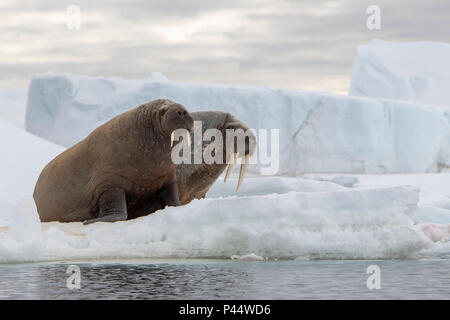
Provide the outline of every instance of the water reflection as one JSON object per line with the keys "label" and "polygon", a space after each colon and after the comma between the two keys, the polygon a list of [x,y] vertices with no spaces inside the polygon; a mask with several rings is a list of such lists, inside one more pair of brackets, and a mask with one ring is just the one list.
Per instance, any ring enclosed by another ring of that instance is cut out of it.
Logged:
{"label": "water reflection", "polygon": [[[0,266],[0,299],[349,299],[450,299],[450,260],[436,260],[432,261],[297,261],[245,263],[241,262],[210,262],[201,261],[177,263],[115,263],[99,264],[85,263],[77,264],[81,270],[81,290],[69,290],[65,284],[69,276],[66,271],[69,264],[36,264],[4,265]],[[368,290],[366,286],[366,267],[375,263],[381,267],[382,290]]]}
{"label": "water reflection", "polygon": [[[65,273],[68,265],[64,264],[55,265],[34,265],[2,267],[0,278],[0,298],[25,299],[175,299],[203,299],[208,298],[215,299],[226,298],[244,289],[248,275],[243,271],[224,268],[219,268],[207,265],[191,265],[165,264],[157,265],[109,264],[105,265],[79,264],[81,271],[81,290],[71,290],[67,288],[66,282],[70,275]],[[237,281],[241,290],[235,291]]]}

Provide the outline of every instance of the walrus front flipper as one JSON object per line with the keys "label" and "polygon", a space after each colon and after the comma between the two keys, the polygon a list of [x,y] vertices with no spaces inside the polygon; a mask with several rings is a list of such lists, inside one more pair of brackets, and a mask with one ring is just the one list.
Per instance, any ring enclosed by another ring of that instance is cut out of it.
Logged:
{"label": "walrus front flipper", "polygon": [[178,189],[176,181],[173,181],[173,182],[163,187],[160,191],[160,200],[164,206],[179,206],[180,204]]}
{"label": "walrus front flipper", "polygon": [[163,187],[150,197],[143,202],[137,209],[134,213],[130,213],[132,219],[139,217],[148,215],[154,213],[155,211],[163,209],[167,206],[179,206],[180,204],[178,189],[176,182],[173,182]]}
{"label": "walrus front flipper", "polygon": [[84,225],[96,222],[111,222],[127,220],[127,207],[126,202],[125,191],[121,188],[112,188],[102,193],[99,200],[99,214],[98,218],[88,220],[83,223]]}

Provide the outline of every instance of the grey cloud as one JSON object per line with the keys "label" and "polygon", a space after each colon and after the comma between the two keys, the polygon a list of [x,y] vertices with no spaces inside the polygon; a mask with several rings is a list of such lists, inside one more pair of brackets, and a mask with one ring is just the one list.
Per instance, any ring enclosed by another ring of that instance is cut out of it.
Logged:
{"label": "grey cloud", "polygon": [[[270,5],[270,1],[209,1],[205,0],[181,1],[132,0],[124,2],[118,1],[57,1],[45,0],[40,1],[18,1],[14,6],[1,11],[0,16],[13,17],[19,13],[27,12],[44,17],[46,12],[64,10],[69,3],[79,5],[83,12],[104,14],[106,22],[94,21],[84,24],[80,33],[70,33],[62,26],[46,23],[33,26],[25,23],[19,27],[4,26],[0,31],[0,41],[6,39],[13,44],[25,46],[26,52],[17,55],[17,62],[32,57],[32,62],[11,64],[5,62],[6,57],[0,53],[0,87],[9,86],[13,83],[26,86],[34,73],[52,70],[94,75],[117,76],[125,78],[145,78],[153,71],[161,71],[174,80],[200,82],[252,83],[261,85],[309,88],[325,91],[347,91],[357,46],[378,38],[395,41],[420,41],[429,40],[450,42],[447,24],[450,18],[450,4],[449,0],[423,1],[375,1],[381,8],[383,30],[371,31],[366,28],[366,9],[373,1],[348,0],[344,1],[300,1],[288,0],[280,1],[270,10],[261,10]],[[188,36],[186,42],[167,42],[158,37],[150,26],[183,23],[212,14],[224,9],[243,14],[242,21],[224,31],[202,30]],[[325,15],[316,15],[330,5],[337,5]]]}

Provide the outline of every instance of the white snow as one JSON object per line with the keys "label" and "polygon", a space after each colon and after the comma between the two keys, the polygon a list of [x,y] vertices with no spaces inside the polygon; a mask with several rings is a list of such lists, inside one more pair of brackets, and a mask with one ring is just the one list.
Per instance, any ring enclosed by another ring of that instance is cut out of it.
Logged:
{"label": "white snow", "polygon": [[33,135],[15,126],[0,119],[0,148],[1,152],[0,161],[0,203],[16,203],[26,194],[31,195],[34,188],[35,183],[41,171],[47,163],[65,149]]}
{"label": "white snow", "polygon": [[353,95],[409,101],[446,107],[450,107],[450,44],[435,42],[391,42],[380,40],[374,40],[367,45],[359,46],[358,52],[352,75],[350,94]]}
{"label": "white snow", "polygon": [[260,196],[197,200],[185,206],[165,209],[148,216],[129,221],[113,223],[100,223],[84,226],[80,223],[36,223],[37,214],[31,199],[21,204],[21,216],[17,217],[18,222],[0,235],[0,262],[7,262],[76,259],[143,258],[227,258],[252,254],[269,259],[295,258],[322,259],[355,259],[412,258],[422,250],[431,248],[433,243],[415,223],[414,213],[418,199],[418,190],[410,187],[394,188],[329,192],[295,192]]}
{"label": "white snow", "polygon": [[23,128],[25,125],[25,118],[27,95],[27,89],[0,89],[0,118],[12,123],[19,127]]}
{"label": "white snow", "polygon": [[217,198],[221,197],[234,196],[242,197],[247,196],[264,195],[276,193],[279,194],[291,192],[316,192],[339,191],[347,190],[347,189],[332,182],[324,181],[317,181],[300,178],[278,177],[247,177],[244,184],[243,184],[238,193],[235,192],[238,181],[238,176],[231,175],[225,184],[220,177],[208,192],[208,197]]}
{"label": "white snow", "polygon": [[344,176],[349,179],[356,179],[357,181],[353,186],[358,189],[385,188],[403,186],[413,186],[420,189],[420,200],[418,204],[417,216],[421,222],[434,222],[450,224],[450,173],[440,173],[438,174],[404,174],[382,175],[346,175],[324,174],[317,175],[313,174],[304,175],[304,179],[308,179],[317,180],[321,182],[330,182],[335,181],[338,176],[341,180]]}
{"label": "white snow", "polygon": [[[378,173],[411,173],[434,172],[450,164],[450,138],[447,114],[443,110],[405,102],[382,100],[289,89],[281,89],[240,85],[189,84],[170,81],[160,75],[155,75],[146,80],[125,80],[114,78],[97,78],[64,74],[47,73],[34,77],[30,85],[25,128],[30,132],[62,146],[70,146],[87,136],[93,129],[116,115],[145,102],[160,98],[169,98],[186,106],[189,111],[220,110],[231,112],[254,129],[280,129],[280,163],[279,174],[297,174],[305,172]],[[253,165],[250,170],[258,173],[259,166]]]}
{"label": "white snow", "polygon": [[243,255],[235,255],[231,256],[231,259],[234,260],[250,262],[259,261],[265,261],[264,257],[259,256],[253,253],[249,254]]}

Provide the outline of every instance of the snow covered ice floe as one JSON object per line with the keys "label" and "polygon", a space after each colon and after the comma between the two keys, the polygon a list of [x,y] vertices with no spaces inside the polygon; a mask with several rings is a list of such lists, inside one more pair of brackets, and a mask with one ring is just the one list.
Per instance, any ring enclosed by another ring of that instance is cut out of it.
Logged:
{"label": "snow covered ice floe", "polygon": [[[380,173],[413,173],[434,172],[450,165],[450,134],[447,115],[444,110],[407,102],[367,98],[290,89],[282,89],[244,85],[193,84],[170,81],[159,75],[146,80],[125,80],[113,78],[79,76],[51,73],[36,75],[30,83],[26,119],[26,129],[30,132],[62,146],[70,146],[87,136],[96,127],[117,115],[131,108],[155,99],[168,98],[185,105],[189,111],[218,110],[228,111],[255,129],[280,129],[280,174],[296,174],[306,172]],[[251,165],[249,171],[258,172],[258,165]]]}
{"label": "snow covered ice floe", "polygon": [[408,101],[434,105],[450,108],[450,44],[435,42],[391,42],[380,40],[374,40],[367,45],[360,46],[354,66],[351,83],[350,94],[375,98],[382,98]]}
{"label": "snow covered ice floe", "polygon": [[291,192],[316,192],[339,191],[347,190],[347,189],[332,182],[324,181],[317,181],[304,179],[300,177],[296,178],[273,176],[263,177],[247,177],[244,182],[238,193],[236,191],[236,186],[238,181],[238,177],[232,176],[227,180],[227,183],[222,183],[223,179],[219,179],[211,188],[206,195],[211,198],[232,197],[245,197],[258,195],[277,194],[281,194]]}
{"label": "snow covered ice floe", "polygon": [[233,260],[250,262],[259,261],[265,261],[264,257],[259,256],[253,253],[249,254],[243,255],[235,255],[231,256],[232,261]]}
{"label": "snow covered ice floe", "polygon": [[65,149],[33,135],[12,124],[0,119],[0,150],[2,150],[0,158],[0,210],[5,211],[0,213],[0,226],[7,224],[11,216],[13,207],[22,200],[23,196],[28,196],[32,194],[36,182],[43,167],[54,157]]}
{"label": "snow covered ice floe", "polygon": [[437,173],[433,174],[404,174],[382,175],[365,175],[319,174],[307,174],[302,177],[308,179],[324,182],[333,182],[337,180],[349,180],[358,181],[351,186],[360,189],[386,188],[409,185],[420,189],[420,198],[416,214],[420,222],[425,223],[433,223],[450,224],[450,173]]}
{"label": "snow covered ice floe", "polygon": [[21,204],[19,221],[0,233],[0,262],[7,262],[76,259],[128,258],[229,258],[233,256],[244,256],[251,253],[266,259],[292,259],[300,257],[311,259],[355,259],[412,258],[422,250],[431,248],[434,244],[425,234],[423,230],[414,224],[415,220],[414,214],[418,198],[418,189],[411,187],[398,187],[384,189],[319,192],[294,192],[260,196],[197,200],[185,206],[167,209],[134,220],[112,223],[101,223],[85,226],[80,223],[37,223],[37,213],[31,198]]}

